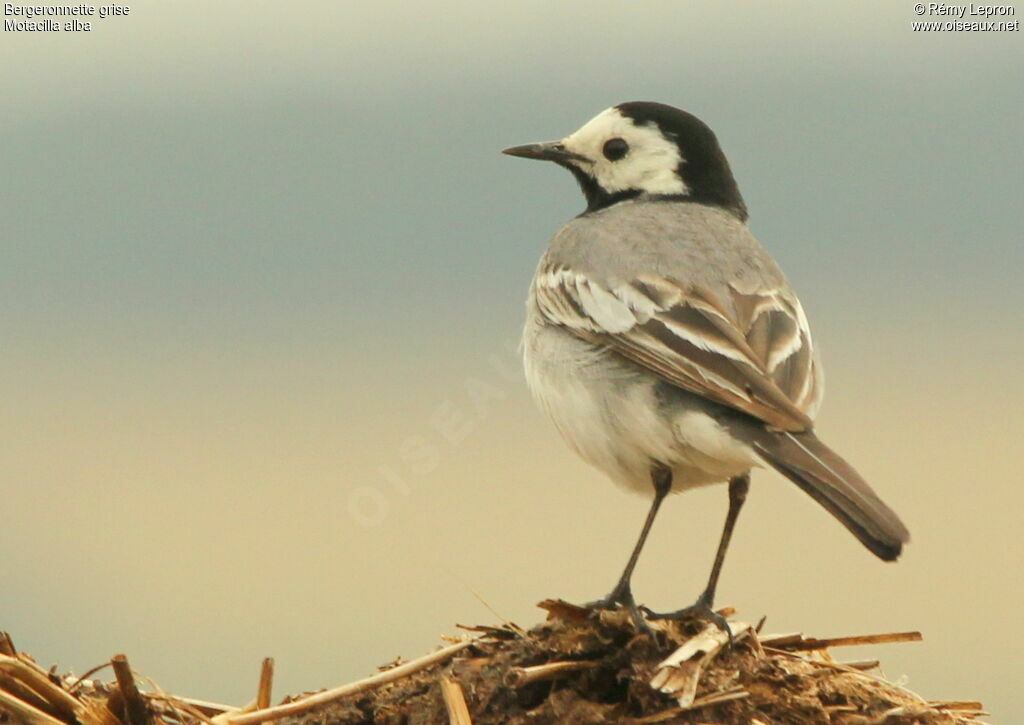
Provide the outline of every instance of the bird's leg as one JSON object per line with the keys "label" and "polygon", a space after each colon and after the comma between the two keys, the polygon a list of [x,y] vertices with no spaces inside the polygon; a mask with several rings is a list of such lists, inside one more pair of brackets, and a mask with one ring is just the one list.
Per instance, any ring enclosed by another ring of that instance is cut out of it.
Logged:
{"label": "bird's leg", "polygon": [[713,622],[731,636],[731,631],[725,618],[713,611],[712,607],[719,576],[738,515],[745,501],[749,489],[750,475],[748,473],[729,480],[729,508],[711,573],[705,589],[694,604],[674,612],[661,614],[645,610],[651,619],[672,619],[679,620],[693,618],[705,619]]}
{"label": "bird's leg", "polygon": [[652,470],[651,476],[655,495],[636,544],[619,580],[611,593],[602,599],[588,603],[588,607],[598,609],[613,609],[621,605],[629,611],[635,625],[639,631],[647,631],[648,628],[641,615],[631,591],[630,580],[657,513],[663,500],[671,489],[672,479],[671,471],[659,466]]}

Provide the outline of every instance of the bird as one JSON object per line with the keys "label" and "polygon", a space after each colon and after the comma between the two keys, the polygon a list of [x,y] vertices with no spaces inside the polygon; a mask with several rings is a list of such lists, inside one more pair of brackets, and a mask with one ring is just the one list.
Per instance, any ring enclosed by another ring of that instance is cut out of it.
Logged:
{"label": "bird", "polygon": [[[577,455],[625,488],[652,495],[652,502],[624,570],[609,595],[588,605],[598,609],[626,608],[638,630],[650,631],[646,619],[708,619],[728,631],[724,618],[713,610],[716,587],[736,521],[748,493],[753,468],[772,468],[796,484],[843,524],[864,546],[884,561],[896,561],[909,537],[908,529],[849,463],[817,437],[813,424],[825,390],[822,366],[803,307],[779,266],[748,229],[748,209],[714,131],[696,116],[667,104],[635,100],[608,108],[559,141],[512,146],[502,152],[511,156],[552,162],[570,171],[584,194],[587,208],[557,231],[540,260],[529,289],[522,343],[525,375],[533,397]],[[662,614],[637,605],[630,580],[661,504],[668,494],[719,483],[728,485],[728,511],[707,584],[693,605]]]}

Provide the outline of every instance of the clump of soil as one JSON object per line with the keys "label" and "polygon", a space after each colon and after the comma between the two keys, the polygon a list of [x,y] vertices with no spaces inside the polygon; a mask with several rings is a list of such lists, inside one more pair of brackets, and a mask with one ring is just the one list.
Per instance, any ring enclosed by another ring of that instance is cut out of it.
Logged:
{"label": "clump of soil", "polygon": [[[702,622],[670,623],[652,634],[640,634],[622,613],[592,613],[557,601],[541,604],[550,611],[547,621],[526,632],[510,626],[501,629],[473,628],[487,633],[472,648],[451,659],[346,702],[329,705],[287,722],[330,725],[444,725],[461,722],[450,711],[442,692],[441,679],[457,682],[473,725],[523,725],[623,723],[750,725],[956,725],[975,722],[977,703],[931,703],[864,670],[872,663],[837,664],[825,648],[806,652],[786,650],[785,645],[807,650],[807,640],[796,637],[776,648],[763,644],[753,630],[720,651],[702,668],[695,702],[686,710],[674,698],[657,691],[650,683],[663,660],[706,626]],[[562,661],[578,663],[548,680],[531,681],[523,669]],[[725,693],[725,701],[715,702],[715,693]]]}

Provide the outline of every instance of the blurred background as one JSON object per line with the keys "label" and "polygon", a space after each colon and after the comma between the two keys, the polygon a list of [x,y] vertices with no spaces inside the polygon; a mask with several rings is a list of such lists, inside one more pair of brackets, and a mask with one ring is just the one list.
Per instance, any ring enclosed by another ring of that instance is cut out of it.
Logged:
{"label": "blurred background", "polygon": [[[830,381],[819,429],[901,513],[914,538],[899,564],[881,564],[805,495],[773,473],[758,473],[725,568],[718,601],[772,630],[827,636],[921,629],[925,642],[850,651],[849,658],[882,657],[885,673],[932,699],[981,699],[1002,723],[1024,718],[1019,676],[1023,552],[1022,509],[1024,194],[1024,50],[1020,33],[917,33],[912,2],[517,2],[504,7],[454,2],[181,2],[132,4],[130,16],[94,20],[91,33],[4,33],[0,39],[0,213],[0,496],[0,627],[44,663],[82,671],[120,651],[168,691],[241,704],[253,697],[261,657],[277,658],[276,696],[359,678],[398,655],[417,657],[458,623],[537,622],[543,597],[590,600],[609,591],[638,532],[648,501],[621,491],[576,459],[529,400],[515,350],[527,284],[548,237],[584,204],[567,172],[500,156],[504,146],[564,136],[608,105],[655,99],[693,111],[716,129],[751,210],[751,228],[782,264],[805,302]],[[634,581],[638,598],[658,610],[689,604],[704,585],[727,502],[724,487],[673,497],[664,509]]]}

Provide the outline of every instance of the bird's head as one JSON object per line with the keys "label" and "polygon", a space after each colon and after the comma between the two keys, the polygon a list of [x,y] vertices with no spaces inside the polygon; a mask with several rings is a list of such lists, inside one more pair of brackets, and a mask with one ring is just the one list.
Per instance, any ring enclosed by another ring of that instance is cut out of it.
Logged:
{"label": "bird's head", "polygon": [[649,102],[627,102],[603,111],[575,132],[559,141],[524,145],[505,149],[503,153],[519,157],[553,161],[570,170],[580,184],[588,204],[587,211],[593,211],[642,194],[661,199],[698,202],[722,207],[743,220],[747,218],[746,208],[728,163],[712,130],[694,115],[667,105]]}

